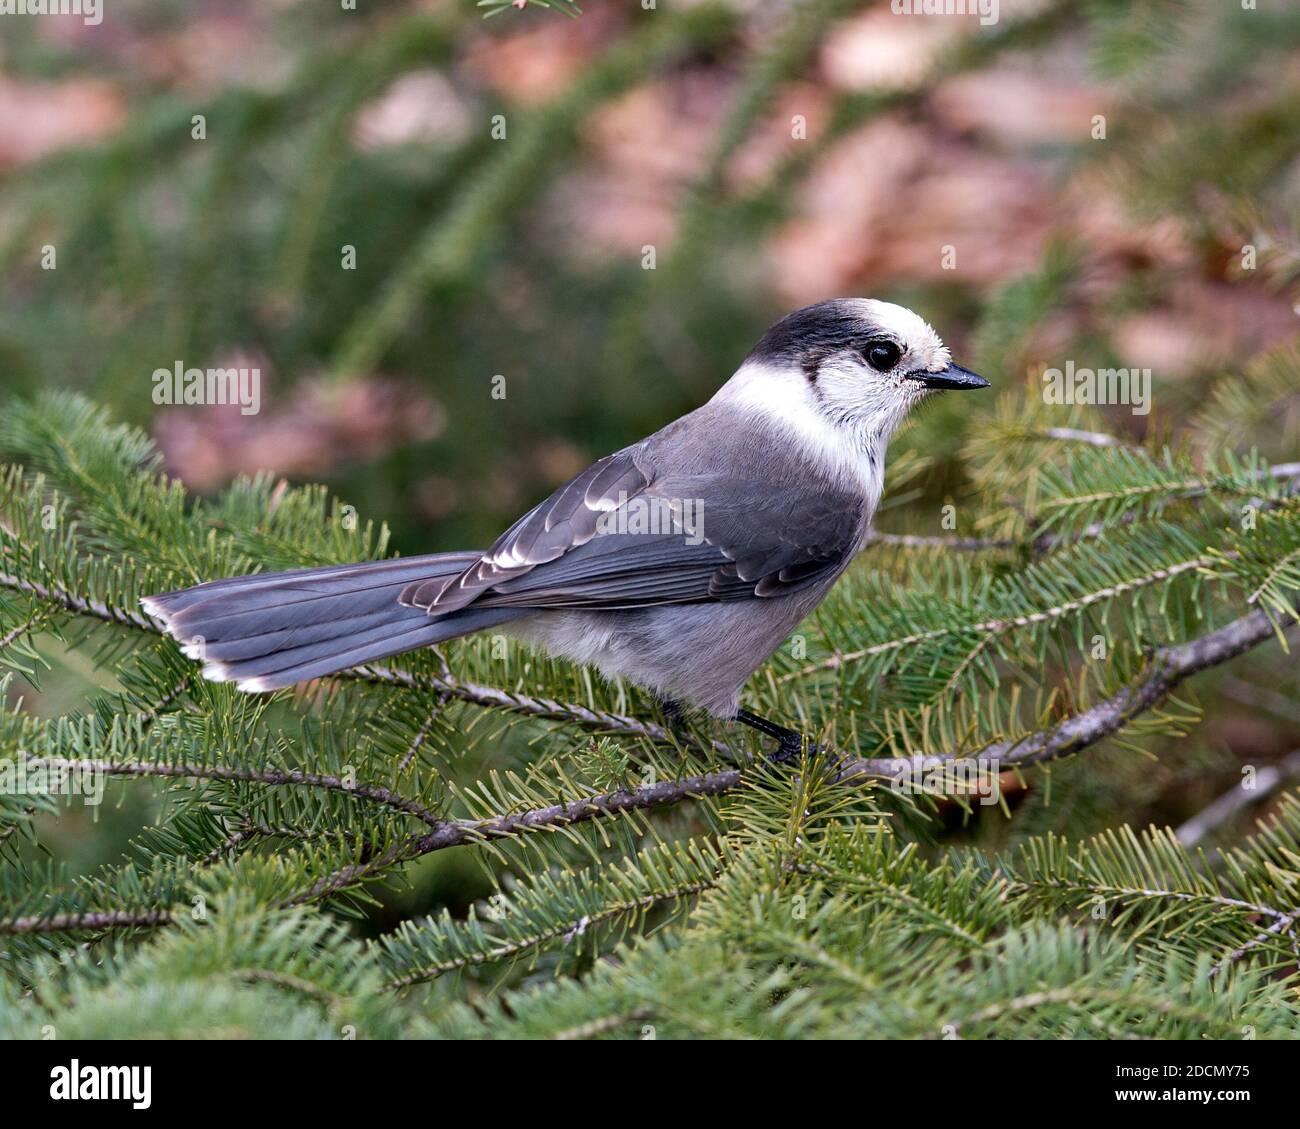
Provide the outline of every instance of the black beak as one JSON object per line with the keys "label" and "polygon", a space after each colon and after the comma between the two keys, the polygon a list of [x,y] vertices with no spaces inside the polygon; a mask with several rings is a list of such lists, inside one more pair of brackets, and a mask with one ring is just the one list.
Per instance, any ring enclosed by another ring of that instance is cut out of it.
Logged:
{"label": "black beak", "polygon": [[909,374],[913,379],[918,380],[929,388],[940,389],[975,389],[989,386],[989,381],[975,373],[955,364],[950,364],[946,369],[936,372],[923,371]]}

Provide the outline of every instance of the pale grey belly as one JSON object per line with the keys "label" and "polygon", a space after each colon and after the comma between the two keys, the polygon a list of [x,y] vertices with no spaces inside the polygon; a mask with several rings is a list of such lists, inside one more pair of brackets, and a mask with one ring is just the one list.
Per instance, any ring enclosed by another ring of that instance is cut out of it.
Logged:
{"label": "pale grey belly", "polygon": [[545,651],[594,667],[609,678],[622,677],[666,697],[688,701],[718,716],[734,716],[741,686],[823,598],[830,582],[790,596],[711,604],[665,605],[636,609],[605,611],[560,610],[543,612],[509,624],[504,630]]}

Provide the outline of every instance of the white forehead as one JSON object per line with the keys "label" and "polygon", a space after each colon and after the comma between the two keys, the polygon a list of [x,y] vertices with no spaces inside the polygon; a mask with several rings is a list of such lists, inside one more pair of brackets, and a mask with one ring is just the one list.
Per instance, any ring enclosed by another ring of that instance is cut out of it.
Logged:
{"label": "white forehead", "polygon": [[946,347],[939,336],[925,320],[911,310],[896,304],[873,299],[859,299],[865,316],[887,333],[891,334],[901,343],[905,343],[913,354],[924,358],[932,363],[949,364],[950,356]]}

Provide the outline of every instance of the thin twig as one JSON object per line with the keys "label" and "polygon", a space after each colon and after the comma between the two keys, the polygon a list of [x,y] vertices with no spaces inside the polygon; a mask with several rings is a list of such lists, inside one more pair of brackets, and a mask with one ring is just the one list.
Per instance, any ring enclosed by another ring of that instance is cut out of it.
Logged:
{"label": "thin twig", "polygon": [[1296,947],[1294,928],[1300,920],[1300,906],[1294,910],[1276,919],[1273,923],[1250,940],[1229,953],[1212,968],[1211,975],[1216,976],[1251,951],[1267,943],[1273,936],[1284,933],[1288,934],[1292,937],[1293,947]]}
{"label": "thin twig", "polygon": [[1228,676],[1223,680],[1222,689],[1225,694],[1243,704],[1269,711],[1296,724],[1300,724],[1300,705],[1297,697],[1290,696],[1271,689],[1255,685],[1235,676]]}
{"label": "thin twig", "polygon": [[37,607],[33,613],[20,622],[10,631],[0,638],[0,651],[4,650],[24,635],[39,630],[40,625],[48,613],[45,609]]}
{"label": "thin twig", "polygon": [[1261,767],[1254,775],[1251,787],[1247,789],[1245,779],[1218,797],[1197,814],[1176,829],[1175,836],[1185,847],[1192,848],[1244,809],[1257,805],[1279,789],[1290,779],[1300,776],[1300,748],[1275,763]]}
{"label": "thin twig", "polygon": [[1050,427],[1030,433],[1035,437],[1071,442],[1078,442],[1100,447],[1132,446],[1112,434],[1064,427]]}
{"label": "thin twig", "polygon": [[444,694],[456,700],[545,720],[561,721],[611,735],[643,737],[660,744],[672,743],[668,731],[657,724],[573,702],[563,702],[463,680],[450,675],[413,674],[406,671],[380,666],[365,666],[330,676]]}
{"label": "thin twig", "polygon": [[1018,547],[1022,542],[1008,538],[981,538],[934,535],[891,534],[872,530],[865,541],[864,549],[876,544],[912,548],[928,548],[974,552]]}
{"label": "thin twig", "polygon": [[426,740],[442,709],[445,699],[440,699],[431,710],[415,736],[397,767],[395,775],[400,776],[415,759]]}
{"label": "thin twig", "polygon": [[36,934],[117,928],[150,928],[168,924],[172,921],[170,911],[163,909],[117,910],[77,912],[20,917],[0,922],[0,933],[13,934]]}
{"label": "thin twig", "polygon": [[285,903],[291,906],[311,902],[371,877],[390,866],[450,847],[512,836],[526,831],[551,830],[631,811],[651,809],[670,805],[692,798],[718,795],[741,786],[741,769],[735,768],[643,786],[636,789],[608,792],[527,811],[477,820],[449,820],[431,834],[413,836],[393,845],[373,858],[341,869],[321,879]]}
{"label": "thin twig", "polygon": [[246,815],[245,820],[221,843],[208,852],[201,860],[201,865],[211,866],[241,846],[260,838],[286,838],[298,841],[306,841],[326,837],[331,834],[326,830],[311,830],[285,826],[273,826],[253,821]]}
{"label": "thin twig", "polygon": [[509,959],[561,937],[567,940],[593,926],[621,916],[647,910],[666,901],[678,901],[710,889],[714,884],[707,881],[698,881],[607,906],[597,913],[584,915],[578,923],[563,922],[526,937],[506,940],[490,950],[470,953],[422,966],[384,984],[385,990],[398,990],[432,980],[454,970]]}
{"label": "thin twig", "polygon": [[338,777],[298,770],[252,769],[236,766],[181,763],[173,764],[150,762],[112,762],[92,759],[72,760],[51,758],[42,760],[45,765],[73,768],[82,771],[120,777],[152,777],[202,779],[245,782],[276,786],[297,785],[341,792],[380,804],[414,817],[433,827],[441,827],[445,821],[435,812],[406,797],[380,786],[352,784]]}
{"label": "thin twig", "polygon": [[193,681],[194,673],[186,673],[177,681],[176,685],[155,704],[141,715],[141,720],[144,725],[148,726],[158,719],[167,706],[171,705],[184,694]]}
{"label": "thin twig", "polygon": [[624,1015],[608,1016],[560,1031],[550,1037],[556,1041],[572,1041],[589,1039],[615,1030],[632,1022],[643,1022],[654,1015],[650,1008],[638,1008]]}
{"label": "thin twig", "polygon": [[781,676],[777,681],[785,682],[823,670],[834,670],[848,663],[895,650],[917,643],[969,633],[996,635],[1033,625],[1051,622],[1087,608],[1094,604],[1171,579],[1184,573],[1210,567],[1235,554],[1195,558],[1157,569],[1136,578],[1115,583],[1054,607],[1021,615],[917,633],[889,640],[852,652],[833,655]]}

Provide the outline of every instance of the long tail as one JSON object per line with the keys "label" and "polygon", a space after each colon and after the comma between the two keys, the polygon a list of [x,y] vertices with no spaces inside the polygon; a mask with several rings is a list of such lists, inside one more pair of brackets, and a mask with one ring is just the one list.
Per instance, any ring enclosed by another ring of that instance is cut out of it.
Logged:
{"label": "long tail", "polygon": [[224,579],[141,599],[145,611],[159,620],[188,656],[204,663],[203,676],[216,681],[235,681],[241,691],[256,692],[273,690],[490,627],[528,613],[517,608],[465,609],[434,618],[426,610],[398,604],[399,592],[412,582],[456,575],[481,556],[470,551]]}

